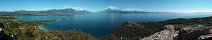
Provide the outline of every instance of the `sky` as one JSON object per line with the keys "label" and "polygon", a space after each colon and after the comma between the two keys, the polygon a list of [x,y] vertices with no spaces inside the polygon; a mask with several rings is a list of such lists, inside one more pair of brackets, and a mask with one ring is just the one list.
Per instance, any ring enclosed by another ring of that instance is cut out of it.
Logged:
{"label": "sky", "polygon": [[78,10],[83,10],[94,11],[92,12],[104,10],[107,8],[110,8],[126,10],[139,10],[143,11],[158,12],[212,12],[212,0],[0,0],[0,11],[8,11],[25,10],[29,10],[33,11],[42,10],[59,9],[68,8],[72,8]]}

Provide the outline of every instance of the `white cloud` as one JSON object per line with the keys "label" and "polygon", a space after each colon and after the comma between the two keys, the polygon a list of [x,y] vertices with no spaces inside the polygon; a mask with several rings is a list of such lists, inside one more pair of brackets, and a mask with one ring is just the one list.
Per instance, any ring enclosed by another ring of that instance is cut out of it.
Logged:
{"label": "white cloud", "polygon": [[26,11],[40,11],[42,9],[35,8],[31,8],[33,9],[29,9]]}
{"label": "white cloud", "polygon": [[9,9],[9,11],[12,11],[12,9]]}
{"label": "white cloud", "polygon": [[66,8],[70,8],[70,6],[63,6]]}
{"label": "white cloud", "polygon": [[86,10],[86,7],[70,7],[78,11],[81,11]]}
{"label": "white cloud", "polygon": [[128,11],[143,11],[143,9],[137,8],[125,8],[127,9],[123,9],[121,10]]}
{"label": "white cloud", "polygon": [[53,8],[40,8],[42,9],[38,9],[42,11],[51,10]]}
{"label": "white cloud", "polygon": [[34,9],[30,9],[30,11],[34,11]]}
{"label": "white cloud", "polygon": [[[137,8],[124,8],[126,9],[121,9],[119,10],[128,11],[143,11],[143,9]],[[108,7],[104,9],[119,9],[117,7],[113,6],[108,6]]]}
{"label": "white cloud", "polygon": [[117,7],[113,6],[109,6],[105,9],[117,9]]}

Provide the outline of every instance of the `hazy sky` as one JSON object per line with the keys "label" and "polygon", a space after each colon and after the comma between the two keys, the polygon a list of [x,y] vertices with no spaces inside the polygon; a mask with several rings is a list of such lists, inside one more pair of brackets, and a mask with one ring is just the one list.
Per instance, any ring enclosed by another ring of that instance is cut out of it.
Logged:
{"label": "hazy sky", "polygon": [[212,0],[0,0],[0,11],[6,11],[23,10],[40,10],[53,9],[57,9],[70,7],[75,9],[79,9],[81,10],[85,9],[89,11],[99,11],[103,10],[108,7],[110,6],[114,7],[118,9],[132,9],[136,10],[151,11],[161,11],[165,12],[169,11],[174,12],[194,12],[192,11],[205,12],[212,11]]}

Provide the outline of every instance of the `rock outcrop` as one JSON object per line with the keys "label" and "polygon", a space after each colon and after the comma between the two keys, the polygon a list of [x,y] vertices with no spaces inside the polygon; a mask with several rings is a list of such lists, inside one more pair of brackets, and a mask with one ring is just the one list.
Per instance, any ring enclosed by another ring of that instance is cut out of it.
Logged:
{"label": "rock outcrop", "polygon": [[186,27],[181,28],[179,31],[177,31],[175,30],[173,25],[168,25],[164,27],[168,28],[160,32],[158,32],[148,37],[141,39],[142,40],[198,40],[211,39],[212,38],[212,34],[209,33],[209,28],[207,26],[201,25],[194,25]]}
{"label": "rock outcrop", "polygon": [[194,25],[186,27],[185,27],[180,30],[178,34],[180,35],[178,36],[179,38],[177,39],[182,40],[199,40],[201,38],[198,38],[202,35],[206,35],[211,34],[209,32],[209,28],[207,26],[201,25]]}
{"label": "rock outcrop", "polygon": [[208,34],[210,35],[202,35],[198,38],[201,40],[205,40],[212,39],[212,34]]}
{"label": "rock outcrop", "polygon": [[178,34],[177,35],[178,31],[175,30],[173,25],[168,25],[164,27],[168,28],[160,32],[158,32],[148,37],[141,39],[142,40],[174,40],[174,39]]}

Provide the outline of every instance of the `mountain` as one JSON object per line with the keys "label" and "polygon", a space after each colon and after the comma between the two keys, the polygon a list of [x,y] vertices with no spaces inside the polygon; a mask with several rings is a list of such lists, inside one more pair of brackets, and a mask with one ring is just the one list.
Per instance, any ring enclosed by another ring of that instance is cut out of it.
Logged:
{"label": "mountain", "polygon": [[149,13],[147,12],[136,10],[126,10],[114,9],[108,8],[105,10],[99,12],[108,13]]}
{"label": "mountain", "polygon": [[8,13],[12,13],[25,14],[27,13],[32,14],[70,14],[83,13],[90,13],[90,12],[86,10],[78,11],[75,10],[71,8],[68,8],[64,9],[55,9],[43,11],[31,11],[21,10],[12,12],[8,12]]}

